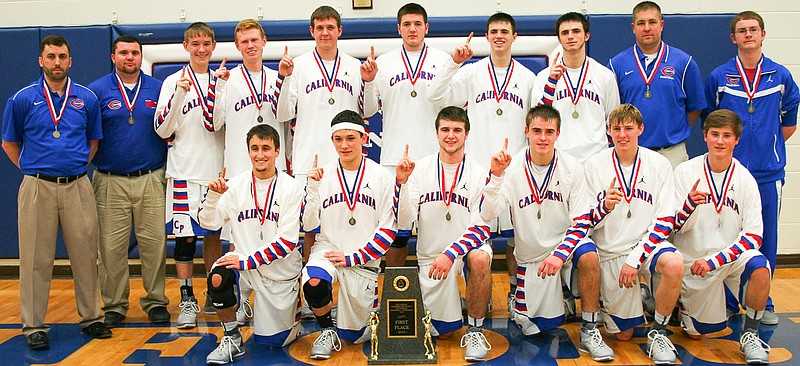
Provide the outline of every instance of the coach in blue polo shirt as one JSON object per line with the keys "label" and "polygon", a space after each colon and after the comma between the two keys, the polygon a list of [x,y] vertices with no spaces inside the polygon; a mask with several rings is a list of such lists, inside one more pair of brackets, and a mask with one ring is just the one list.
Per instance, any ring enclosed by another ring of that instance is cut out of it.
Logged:
{"label": "coach in blue polo shirt", "polygon": [[44,324],[49,296],[49,288],[55,254],[57,229],[60,227],[70,257],[77,307],[83,331],[95,338],[108,338],[112,335],[102,322],[97,271],[98,225],[95,202],[90,181],[86,176],[87,168],[102,136],[99,106],[95,95],[87,88],[73,82],[67,75],[72,62],[68,43],[63,37],[50,35],[41,40],[39,63],[45,73],[41,78],[18,92],[8,101],[4,114],[2,146],[11,161],[21,169],[24,175],[18,196],[21,324],[30,349],[42,349],[50,347],[47,335],[49,327]]}
{"label": "coach in blue polo shirt", "polygon": [[111,58],[116,70],[88,85],[98,96],[102,118],[103,138],[93,161],[96,168],[93,180],[100,230],[100,283],[106,327],[115,328],[125,317],[129,308],[129,296],[130,290],[128,264],[128,256],[131,228],[134,227],[141,261],[142,284],[147,294],[138,301],[153,323],[168,323],[171,319],[166,307],[169,302],[165,294],[166,239],[163,227],[165,220],[165,178],[166,142],[158,136],[151,127],[162,82],[141,72],[142,56],[140,41],[131,36],[122,36],[113,41]]}
{"label": "coach in blue polo shirt", "polygon": [[637,42],[634,46],[620,53],[609,61],[609,68],[615,73],[620,93],[620,102],[632,104],[641,111],[645,128],[639,139],[639,145],[659,152],[670,160],[673,168],[688,158],[684,141],[689,137],[691,126],[706,106],[702,81],[699,69],[693,58],[684,52],[663,42],[661,38],[664,25],[660,7],[655,2],[645,1],[634,6],[632,28]]}

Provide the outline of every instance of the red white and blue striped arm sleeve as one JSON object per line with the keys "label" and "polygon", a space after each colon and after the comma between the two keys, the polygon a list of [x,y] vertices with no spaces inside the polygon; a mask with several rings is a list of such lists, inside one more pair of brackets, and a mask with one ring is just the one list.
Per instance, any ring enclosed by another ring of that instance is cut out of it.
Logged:
{"label": "red white and blue striped arm sleeve", "polygon": [[216,98],[216,90],[217,82],[218,78],[211,76],[212,80],[209,84],[209,87],[207,99],[208,99],[207,109],[203,109],[204,122],[204,126],[208,132],[215,132],[214,128],[213,115]]}
{"label": "red white and blue striped arm sleeve", "polygon": [[749,232],[745,232],[730,246],[710,257],[707,261],[711,268],[713,270],[718,268],[725,264],[735,261],[746,250],[758,250],[762,243],[762,236]]}
{"label": "red white and blue striped arm sleeve", "polygon": [[271,105],[271,107],[274,117],[277,118],[277,114],[278,98],[280,97],[281,91],[280,93],[285,77],[279,74],[278,75],[278,76],[275,83],[275,88]]}
{"label": "red white and blue striped arm sleeve", "polygon": [[606,215],[610,212],[605,209],[603,201],[601,201],[592,209],[585,213],[573,218],[573,224],[565,231],[565,235],[563,240],[554,250],[551,254],[558,257],[566,262],[579,242],[586,237],[591,229],[601,222]]}
{"label": "red white and blue striped arm sleeve", "polygon": [[443,252],[451,261],[455,261],[456,258],[464,256],[471,250],[480,247],[489,237],[489,233],[490,229],[488,225],[474,225],[469,227],[460,239],[454,242]]}
{"label": "red white and blue striped arm sleeve", "polygon": [[540,105],[544,104],[547,105],[551,105],[553,104],[556,85],[558,80],[548,77],[546,83],[544,87],[544,93],[541,99],[538,103]]}
{"label": "red white and blue striped arm sleeve", "polygon": [[626,260],[626,263],[637,269],[646,261],[658,245],[667,240],[671,233],[674,226],[675,218],[674,216],[658,217],[649,229],[647,234],[639,243],[632,253],[639,251],[638,260],[632,264],[630,260]]}
{"label": "red white and blue striped arm sleeve", "polygon": [[697,207],[697,205],[687,196],[682,206],[681,210],[676,213],[674,229],[676,232],[681,230],[681,229],[688,220]]}
{"label": "red white and blue striped arm sleeve", "polygon": [[384,255],[395,238],[397,233],[396,230],[390,228],[380,227],[375,233],[373,237],[362,247],[356,251],[345,255],[346,266],[351,266],[362,265],[372,260],[379,259]]}
{"label": "red white and blue striped arm sleeve", "polygon": [[244,260],[239,260],[239,270],[251,270],[263,265],[268,265],[274,261],[285,257],[290,253],[297,248],[298,242],[293,242],[282,237],[279,237],[278,239],[261,248],[254,253],[250,255]]}

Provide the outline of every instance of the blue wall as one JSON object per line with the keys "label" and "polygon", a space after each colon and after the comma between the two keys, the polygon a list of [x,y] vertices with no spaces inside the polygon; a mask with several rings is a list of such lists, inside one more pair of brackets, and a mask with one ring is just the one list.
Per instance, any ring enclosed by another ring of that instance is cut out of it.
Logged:
{"label": "blue wall", "polygon": [[[110,59],[112,40],[119,35],[132,34],[146,44],[181,42],[186,24],[149,25],[19,28],[0,28],[0,63],[6,68],[4,80],[0,84],[0,100],[5,101],[40,75],[37,61],[39,41],[47,34],[60,34],[70,41],[73,65],[69,75],[77,82],[85,85],[113,70]],[[735,54],[735,47],[731,44],[728,32],[731,14],[712,15],[666,15],[664,40],[671,45],[683,49],[695,57],[704,77]],[[17,223],[17,190],[21,180],[21,172],[6,158],[0,159],[0,207],[0,258],[18,258]],[[630,25],[630,15],[591,15],[591,38],[588,49],[590,56],[605,64],[610,57],[633,44],[634,40]],[[397,38],[395,18],[342,20],[345,31],[343,38]],[[472,32],[482,35],[485,31],[485,17],[449,17],[445,18],[430,18],[431,30],[429,36],[463,36]],[[271,41],[309,39],[307,21],[271,21],[262,23]],[[516,18],[519,35],[553,35],[556,16],[524,16]],[[233,41],[234,22],[210,23],[215,30],[218,41]],[[705,151],[698,123],[693,130],[689,145],[690,155],[698,155]],[[58,258],[66,258],[66,250],[60,238],[57,253]],[[531,59],[531,66],[537,70],[544,65],[541,60]],[[372,131],[378,132],[379,121],[373,119]],[[377,149],[371,149],[370,156],[377,156]],[[5,111],[5,103],[0,103],[0,112]]]}

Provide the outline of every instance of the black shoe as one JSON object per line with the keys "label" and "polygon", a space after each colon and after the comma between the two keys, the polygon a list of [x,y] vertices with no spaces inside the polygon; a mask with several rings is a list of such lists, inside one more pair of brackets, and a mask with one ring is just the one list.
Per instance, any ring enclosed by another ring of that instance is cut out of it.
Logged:
{"label": "black shoe", "polygon": [[108,329],[104,323],[100,322],[95,322],[84,328],[83,328],[82,332],[85,334],[89,334],[92,338],[101,339],[109,338],[112,336],[112,332]]}
{"label": "black shoe", "polygon": [[170,314],[165,306],[157,306],[152,308],[148,312],[148,316],[151,323],[170,323]]}
{"label": "black shoe", "polygon": [[49,340],[46,332],[42,331],[37,331],[27,336],[27,344],[29,349],[34,350],[40,350],[49,348]]}
{"label": "black shoe", "polygon": [[109,311],[105,313],[105,317],[103,323],[108,328],[114,328],[118,326],[126,317],[126,316],[114,311]]}

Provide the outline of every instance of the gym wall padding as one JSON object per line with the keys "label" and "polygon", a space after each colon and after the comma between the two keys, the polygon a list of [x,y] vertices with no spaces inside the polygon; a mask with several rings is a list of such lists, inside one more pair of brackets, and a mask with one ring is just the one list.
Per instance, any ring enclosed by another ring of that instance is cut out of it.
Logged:
{"label": "gym wall padding", "polygon": [[[73,64],[70,75],[74,81],[86,85],[112,70],[110,59],[111,42],[119,35],[128,34],[136,36],[145,44],[181,43],[187,23],[173,24],[109,25],[61,27],[0,28],[0,61],[6,68],[5,77],[0,86],[0,112],[4,111],[6,102],[15,92],[36,79],[41,73],[37,62],[39,41],[48,34],[60,34],[70,42]],[[732,14],[699,14],[695,15],[665,15],[664,40],[694,56],[704,77],[714,68],[734,56],[736,50],[731,43],[728,30]],[[22,173],[6,158],[0,158],[0,180],[4,183],[0,189],[0,258],[18,258],[17,225],[17,192]],[[630,26],[631,18],[629,14],[619,15],[591,15],[591,39],[588,47],[589,55],[605,65],[609,58],[635,43]],[[475,32],[473,43],[479,42],[485,31],[485,17],[438,17],[429,19],[430,29],[429,37],[465,37],[471,32]],[[398,38],[395,18],[343,19],[344,33],[342,39],[380,38]],[[290,40],[310,40],[308,19],[288,21],[262,21],[270,42]],[[558,16],[515,16],[519,36],[555,35],[554,24]],[[218,42],[232,42],[235,22],[209,23],[215,30]],[[697,122],[689,142],[690,155],[695,156],[706,151]],[[528,58],[518,56],[536,72],[547,66],[547,59],[538,54]],[[57,257],[66,259],[66,251],[59,236]],[[495,240],[495,252],[505,252],[505,241]],[[379,122],[379,117],[373,117],[371,126],[374,132]],[[178,66],[174,65],[154,65],[157,69]],[[370,156],[378,156],[374,147],[369,150]],[[443,49],[449,53],[453,50]]]}

